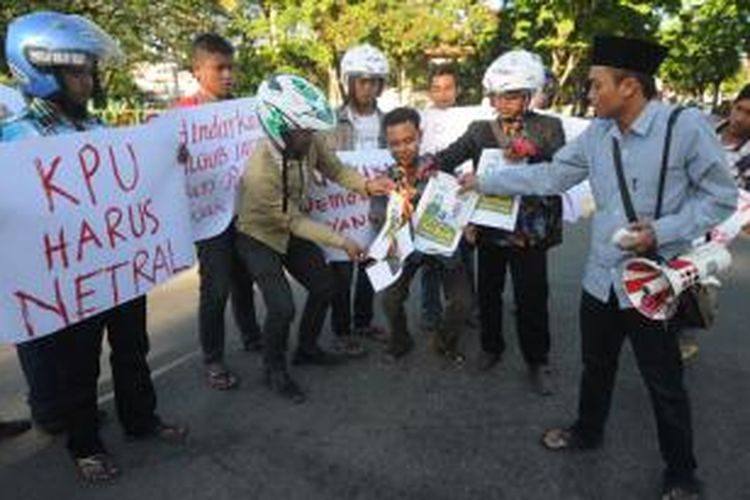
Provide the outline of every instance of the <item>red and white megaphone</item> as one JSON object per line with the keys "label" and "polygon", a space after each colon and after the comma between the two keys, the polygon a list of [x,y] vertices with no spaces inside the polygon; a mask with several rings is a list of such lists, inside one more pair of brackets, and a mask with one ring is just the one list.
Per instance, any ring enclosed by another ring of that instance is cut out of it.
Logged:
{"label": "red and white megaphone", "polygon": [[679,294],[696,283],[728,269],[731,264],[731,255],[723,245],[710,242],[694,249],[689,253],[662,264],[646,258],[634,258],[626,262],[623,274],[624,287],[628,297],[635,308],[643,315],[654,320],[664,320],[669,318],[676,312]]}

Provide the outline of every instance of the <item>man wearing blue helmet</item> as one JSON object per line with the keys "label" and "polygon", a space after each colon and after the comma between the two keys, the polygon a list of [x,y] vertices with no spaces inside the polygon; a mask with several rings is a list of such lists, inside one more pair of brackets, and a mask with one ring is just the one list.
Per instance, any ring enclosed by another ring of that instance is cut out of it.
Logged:
{"label": "man wearing blue helmet", "polygon": [[[43,422],[49,418],[58,420],[62,414],[68,434],[68,447],[84,480],[88,482],[103,482],[114,478],[119,472],[100,440],[97,423],[97,385],[103,332],[106,327],[111,351],[111,362],[117,414],[128,438],[156,437],[171,441],[182,441],[187,433],[187,428],[164,424],[155,412],[156,398],[146,358],[149,348],[146,326],[146,297],[142,296],[45,337],[18,346],[19,358],[30,388],[30,402],[34,419]],[[102,127],[103,123],[89,114],[87,106],[97,87],[97,67],[121,55],[117,43],[96,25],[82,17],[52,12],[37,12],[17,18],[8,25],[6,54],[9,67],[29,100],[28,108],[0,128],[1,140],[18,140],[29,137],[57,135]]]}

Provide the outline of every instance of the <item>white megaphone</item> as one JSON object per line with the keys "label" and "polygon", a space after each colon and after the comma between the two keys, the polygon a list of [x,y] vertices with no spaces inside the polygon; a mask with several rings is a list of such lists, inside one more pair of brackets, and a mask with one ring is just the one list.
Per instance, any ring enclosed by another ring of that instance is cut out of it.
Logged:
{"label": "white megaphone", "polygon": [[660,264],[652,260],[644,258],[634,258],[626,262],[623,274],[624,287],[628,297],[635,308],[643,315],[654,320],[664,320],[670,318],[677,311],[678,297],[683,291],[695,284],[728,269],[731,264],[731,255],[725,247],[716,243],[710,242],[694,249],[686,255],[680,256],[664,264]]}

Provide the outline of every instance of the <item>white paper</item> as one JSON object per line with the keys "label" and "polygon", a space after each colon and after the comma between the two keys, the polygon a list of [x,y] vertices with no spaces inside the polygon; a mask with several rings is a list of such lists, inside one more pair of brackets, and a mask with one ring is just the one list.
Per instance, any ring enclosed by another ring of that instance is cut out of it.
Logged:
{"label": "white paper", "polygon": [[407,258],[414,250],[409,221],[403,219],[403,197],[395,190],[390,194],[386,211],[386,218],[383,226],[368,250],[368,257],[376,261],[367,267],[366,271],[376,292],[388,287],[401,275],[403,264]]}
{"label": "white paper", "polygon": [[[520,196],[493,196],[481,195],[477,203],[475,212],[469,221],[476,224],[512,231],[515,229],[520,203]],[[497,169],[507,168],[509,166],[502,149],[484,149],[481,156],[477,170],[479,176]]]}

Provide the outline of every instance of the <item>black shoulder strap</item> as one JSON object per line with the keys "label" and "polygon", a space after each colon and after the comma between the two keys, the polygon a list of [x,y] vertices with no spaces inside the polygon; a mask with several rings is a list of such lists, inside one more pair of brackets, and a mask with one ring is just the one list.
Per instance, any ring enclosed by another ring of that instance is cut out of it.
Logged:
{"label": "black shoulder strap", "polygon": [[619,189],[622,202],[629,222],[633,223],[637,222],[637,216],[633,206],[629,191],[626,182],[623,169],[620,147],[618,139],[612,136],[612,144],[613,156]]}
{"label": "black shoulder strap", "polygon": [[[663,194],[668,166],[672,135],[674,124],[678,116],[685,109],[682,107],[676,107],[670,114],[668,119],[661,165],[657,195],[657,201],[654,219],[659,219],[661,215]],[[613,156],[620,194],[627,218],[632,223],[637,222],[637,217],[627,185],[624,174],[622,163],[619,141],[613,137],[612,142]]]}
{"label": "black shoulder strap", "polygon": [[678,106],[671,112],[668,120],[662,159],[657,198],[657,203],[654,218],[655,220],[660,218],[661,216],[663,197],[668,166],[673,128],[679,114],[686,108]]}

